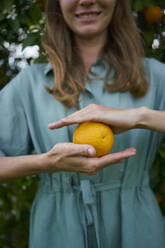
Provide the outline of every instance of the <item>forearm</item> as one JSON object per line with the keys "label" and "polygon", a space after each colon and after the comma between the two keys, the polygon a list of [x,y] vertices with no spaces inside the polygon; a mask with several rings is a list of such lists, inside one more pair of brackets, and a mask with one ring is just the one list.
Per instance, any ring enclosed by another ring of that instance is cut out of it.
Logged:
{"label": "forearm", "polygon": [[37,174],[42,173],[44,169],[43,169],[46,164],[45,154],[41,154],[39,155],[29,155],[25,156],[7,157],[0,157],[0,183],[3,183],[8,181],[12,179],[19,178],[26,176],[29,176]]}
{"label": "forearm", "polygon": [[165,111],[162,111],[154,110],[144,107],[140,108],[139,109],[139,117],[138,121],[136,125],[137,128],[143,128],[152,130],[160,132],[165,133]]}

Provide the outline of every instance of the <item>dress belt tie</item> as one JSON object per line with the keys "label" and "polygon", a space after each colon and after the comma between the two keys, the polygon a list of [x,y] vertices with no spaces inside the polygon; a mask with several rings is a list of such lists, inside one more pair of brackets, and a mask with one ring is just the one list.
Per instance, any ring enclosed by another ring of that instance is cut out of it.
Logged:
{"label": "dress belt tie", "polygon": [[87,224],[88,226],[93,224],[93,218],[91,209],[91,205],[95,203],[96,197],[96,192],[93,186],[89,180],[82,180],[80,186],[80,190],[81,188],[83,202],[85,207],[85,211],[87,220]]}
{"label": "dress belt tie", "polygon": [[[121,188],[122,186],[120,182],[113,182],[113,184],[109,182],[105,183],[97,183],[95,184],[90,181],[91,180],[85,179],[80,181],[80,185],[79,186],[75,185],[74,184],[73,189],[79,191],[82,195],[82,199],[84,207],[84,210],[87,222],[87,225],[91,225],[94,224],[96,233],[97,244],[98,248],[101,248],[101,243],[99,233],[100,235],[100,231],[99,228],[100,228],[98,215],[96,203],[96,193],[99,192],[114,189]],[[132,185],[131,188],[137,188],[149,187],[148,180],[148,175],[144,180],[141,186]],[[131,187],[124,187],[126,188],[130,188]]]}
{"label": "dress belt tie", "polygon": [[119,188],[120,186],[120,184],[119,183],[115,184],[105,183],[100,183],[94,184],[89,180],[85,179],[80,181],[80,186],[73,186],[73,189],[80,191],[82,195],[82,199],[84,207],[85,215],[87,223],[87,226],[94,224],[96,233],[97,244],[98,248],[101,248],[101,245],[99,233],[100,233],[99,228],[99,223],[97,210],[96,203],[96,192],[103,191],[115,188]]}

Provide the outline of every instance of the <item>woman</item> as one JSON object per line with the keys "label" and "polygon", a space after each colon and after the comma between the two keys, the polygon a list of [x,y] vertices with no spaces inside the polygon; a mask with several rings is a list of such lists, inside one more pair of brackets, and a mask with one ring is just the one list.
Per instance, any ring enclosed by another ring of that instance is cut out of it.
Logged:
{"label": "woman", "polygon": [[[47,7],[46,14],[47,18],[44,45],[49,57],[50,63],[32,65],[22,71],[0,94],[0,113],[1,117],[0,126],[0,181],[5,182],[13,178],[36,174],[40,177],[39,188],[33,204],[31,214],[29,248],[63,248],[67,247],[74,248],[116,248],[120,247],[127,248],[138,247],[163,248],[165,244],[165,223],[152,191],[149,186],[149,171],[154,160],[155,154],[165,132],[165,104],[164,89],[165,65],[153,59],[144,59],[144,55],[139,34],[132,15],[130,1],[120,0],[47,0]],[[89,120],[102,122],[111,126],[116,134],[112,153],[99,158],[94,158],[95,151],[91,145],[77,145],[72,143],[72,135],[76,124]],[[29,155],[34,148],[36,155]],[[44,84],[47,83],[45,91]]]}

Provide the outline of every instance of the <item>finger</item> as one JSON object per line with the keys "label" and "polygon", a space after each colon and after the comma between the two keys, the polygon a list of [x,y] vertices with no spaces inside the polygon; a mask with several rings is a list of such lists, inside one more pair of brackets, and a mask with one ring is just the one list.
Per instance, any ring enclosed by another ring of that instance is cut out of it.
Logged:
{"label": "finger", "polygon": [[68,125],[70,124],[66,124],[65,119],[65,118],[58,121],[48,124],[48,128],[52,130],[53,129],[57,129],[67,125]]}
{"label": "finger", "polygon": [[135,155],[136,153],[136,149],[134,148],[130,148],[116,153],[109,154],[105,156],[102,157],[103,164],[105,162],[111,161],[109,162],[113,162],[125,159],[126,158],[128,158]]}
{"label": "finger", "polygon": [[48,127],[50,129],[56,129],[61,128],[61,127],[70,125],[75,124],[80,124],[80,123],[93,120],[93,121],[97,120],[94,118],[97,116],[93,117],[92,115],[93,111],[91,111],[91,108],[87,106],[88,107],[86,107],[81,110],[77,111],[74,113],[64,118],[62,118],[62,119],[55,122],[49,124]]}
{"label": "finger", "polygon": [[55,122],[49,124],[48,127],[50,129],[55,129],[60,128],[64,126],[72,125],[73,124],[77,124],[82,122],[82,118],[78,116],[82,116],[82,114],[81,114],[83,110],[79,110],[81,111],[76,111],[76,112],[70,115]]}
{"label": "finger", "polygon": [[93,146],[84,144],[85,145],[81,144],[78,144],[70,143],[70,146],[68,150],[70,156],[82,156],[91,157],[95,156],[96,152],[95,148]]}
{"label": "finger", "polygon": [[80,120],[76,120],[69,118],[71,117],[67,117],[65,118],[64,118],[55,122],[49,124],[48,127],[50,129],[56,129],[61,128],[65,126],[76,124],[83,122]]}
{"label": "finger", "polygon": [[[108,164],[105,164],[104,166],[92,168],[94,169],[90,171],[92,172],[88,172],[89,175],[94,175],[99,171],[102,169],[103,169],[109,165],[111,164],[106,165]],[[123,163],[123,160],[117,160],[112,163],[115,164]]]}
{"label": "finger", "polygon": [[118,163],[122,160],[133,156],[136,154],[136,149],[132,148],[131,148],[124,150],[120,152],[109,154],[99,158],[91,158],[90,160],[94,159],[93,160],[93,163],[96,163],[96,167],[100,169],[101,168],[103,168],[111,164]]}
{"label": "finger", "polygon": [[124,160],[122,159],[120,159],[115,162],[117,163],[123,163]]}

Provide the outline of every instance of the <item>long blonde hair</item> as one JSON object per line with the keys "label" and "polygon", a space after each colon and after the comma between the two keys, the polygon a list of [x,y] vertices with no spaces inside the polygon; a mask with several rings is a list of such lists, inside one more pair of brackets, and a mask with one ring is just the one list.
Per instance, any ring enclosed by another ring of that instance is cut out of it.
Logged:
{"label": "long blonde hair", "polygon": [[[112,19],[109,26],[107,42],[102,52],[101,57],[102,61],[106,68],[106,75],[104,79],[104,87],[111,92],[124,92],[129,91],[133,96],[138,97],[144,96],[148,89],[149,84],[142,66],[142,60],[144,57],[144,50],[141,36],[133,16],[131,6],[131,0],[117,0]],[[47,87],[49,93],[53,94],[56,99],[68,107],[77,107],[80,92],[85,92],[85,84],[87,80],[83,63],[80,57],[74,41],[72,32],[65,23],[60,7],[59,2],[54,0],[47,0],[46,11],[46,25],[45,34],[43,40],[43,44],[53,68],[54,74],[54,85],[52,89]],[[112,79],[110,76],[110,72],[112,66],[116,70]],[[110,79],[114,83],[108,84]]]}

